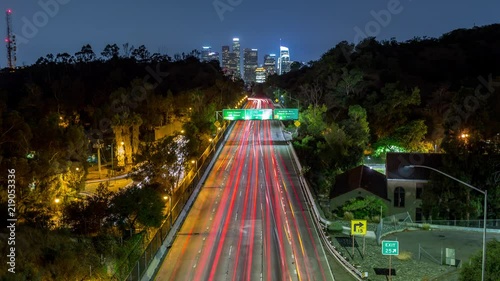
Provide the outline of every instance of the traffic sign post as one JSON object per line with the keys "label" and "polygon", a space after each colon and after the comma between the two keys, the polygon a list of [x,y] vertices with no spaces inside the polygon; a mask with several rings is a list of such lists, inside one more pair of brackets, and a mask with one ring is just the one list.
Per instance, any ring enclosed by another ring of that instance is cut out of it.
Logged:
{"label": "traffic sign post", "polygon": [[351,235],[366,235],[366,231],[367,221],[365,220],[351,220]]}
{"label": "traffic sign post", "polygon": [[382,254],[385,255],[399,255],[399,242],[397,241],[384,241],[386,240],[382,241]]}
{"label": "traffic sign post", "polygon": [[393,255],[399,255],[399,242],[397,241],[387,241],[383,240],[382,243],[382,254],[385,255],[389,255],[389,280],[391,280],[391,260]]}
{"label": "traffic sign post", "polygon": [[351,220],[351,229],[352,243],[352,247],[353,257],[354,255],[354,243],[355,245],[354,238],[355,240],[354,236],[357,235],[363,235],[363,254],[364,256],[365,244],[365,237],[367,229],[366,230],[367,225],[367,221],[365,220]]}

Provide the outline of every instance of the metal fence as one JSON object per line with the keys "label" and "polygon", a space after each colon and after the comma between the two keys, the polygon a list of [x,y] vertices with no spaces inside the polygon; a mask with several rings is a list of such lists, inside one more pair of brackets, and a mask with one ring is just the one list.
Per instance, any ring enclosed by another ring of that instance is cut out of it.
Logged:
{"label": "metal fence", "polygon": [[408,227],[405,223],[412,223],[411,215],[407,212],[403,213],[395,214],[393,215],[382,218],[382,219],[377,226],[375,233],[378,244],[382,243],[381,242],[381,238],[385,235],[392,232],[403,230]]}
{"label": "metal fence", "polygon": [[213,139],[211,143],[199,158],[195,167],[187,173],[185,177],[172,194],[172,198],[171,207],[163,223],[153,236],[151,240],[139,244],[138,248],[142,253],[139,259],[135,260],[137,256],[130,254],[124,263],[118,267],[115,273],[111,279],[116,280],[139,281],[146,271],[165,240],[175,221],[179,216],[184,207],[201,177],[202,173],[215,155],[216,148],[220,146],[224,138],[226,132],[227,124],[225,124]]}
{"label": "metal fence", "polygon": [[[430,224],[435,225],[456,226],[460,227],[479,228],[483,228],[484,222],[483,220],[427,220],[425,221],[417,221],[414,223]],[[500,219],[488,219],[486,223],[486,227],[489,229],[500,229]]]}

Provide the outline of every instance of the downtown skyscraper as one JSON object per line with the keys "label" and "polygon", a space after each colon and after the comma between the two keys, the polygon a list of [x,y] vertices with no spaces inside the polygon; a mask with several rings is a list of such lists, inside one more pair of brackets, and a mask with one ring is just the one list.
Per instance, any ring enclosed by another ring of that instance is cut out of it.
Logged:
{"label": "downtown skyscraper", "polygon": [[233,52],[231,63],[232,61],[233,71],[233,75],[236,79],[241,78],[241,58],[240,45],[239,38],[233,38],[232,54]]}
{"label": "downtown skyscraper", "polygon": [[245,48],[244,51],[244,64],[243,62],[244,73],[243,80],[248,84],[256,81],[256,75],[255,70],[257,69],[258,65],[258,51],[257,49],[253,49]]}
{"label": "downtown skyscraper", "polygon": [[280,46],[280,55],[278,61],[278,74],[281,75],[286,73],[290,71],[290,65],[291,65],[289,49],[288,48],[284,46]]}
{"label": "downtown skyscraper", "polygon": [[229,66],[231,58],[230,53],[231,55],[230,48],[228,45],[224,45],[223,47],[222,45],[222,51],[221,66],[224,74],[227,75],[232,75],[230,70],[230,66]]}
{"label": "downtown skyscraper", "polygon": [[266,54],[264,57],[264,61],[263,68],[265,69],[266,75],[267,76],[272,75],[276,73],[276,55],[274,54]]}
{"label": "downtown skyscraper", "polygon": [[222,61],[221,65],[225,75],[232,76],[233,79],[241,79],[240,56],[240,47],[239,38],[233,38],[232,52],[230,51],[230,47],[227,45],[222,46]]}
{"label": "downtown skyscraper", "polygon": [[201,53],[201,57],[202,61],[208,62],[209,61],[215,60],[219,61],[219,53],[217,52],[212,51],[210,46],[203,46],[202,49]]}

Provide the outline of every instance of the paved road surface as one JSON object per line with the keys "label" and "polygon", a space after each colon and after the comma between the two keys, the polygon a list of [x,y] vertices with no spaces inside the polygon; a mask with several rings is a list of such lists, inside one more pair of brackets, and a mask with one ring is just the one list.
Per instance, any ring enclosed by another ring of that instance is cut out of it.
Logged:
{"label": "paved road surface", "polygon": [[[330,268],[303,194],[300,188],[296,169],[278,121],[237,121],[234,129],[199,194],[157,274],[156,280],[333,280]],[[250,104],[255,108],[265,108],[273,105],[260,99]]]}

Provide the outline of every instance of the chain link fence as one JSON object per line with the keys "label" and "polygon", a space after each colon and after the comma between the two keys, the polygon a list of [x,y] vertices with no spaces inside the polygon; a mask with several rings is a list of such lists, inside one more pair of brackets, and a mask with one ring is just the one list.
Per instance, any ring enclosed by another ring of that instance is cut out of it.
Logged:
{"label": "chain link fence", "polygon": [[387,234],[398,231],[401,231],[408,228],[407,223],[412,223],[411,215],[407,212],[403,212],[405,213],[400,213],[385,217],[381,219],[375,230],[376,239],[378,244],[382,243],[381,242],[381,238]]}

